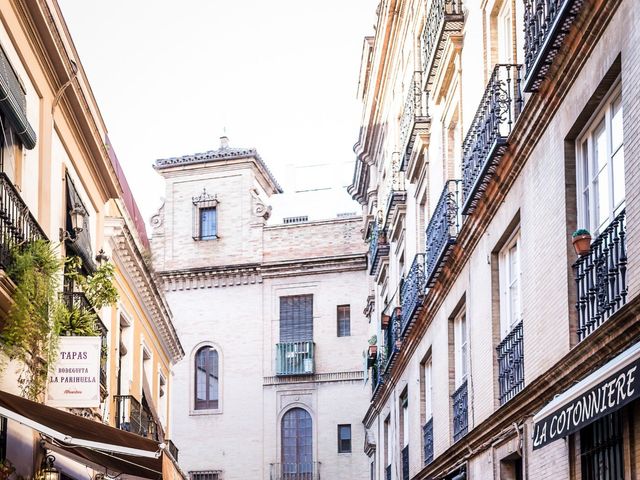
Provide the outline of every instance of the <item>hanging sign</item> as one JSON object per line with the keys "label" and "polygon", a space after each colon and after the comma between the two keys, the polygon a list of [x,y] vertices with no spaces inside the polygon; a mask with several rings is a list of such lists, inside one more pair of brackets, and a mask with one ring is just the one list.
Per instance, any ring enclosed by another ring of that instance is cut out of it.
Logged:
{"label": "hanging sign", "polygon": [[59,338],[58,357],[53,369],[49,373],[46,401],[48,405],[59,407],[70,407],[83,408],[100,406],[100,367],[101,337],[97,336],[86,337],[74,336],[63,336]]}

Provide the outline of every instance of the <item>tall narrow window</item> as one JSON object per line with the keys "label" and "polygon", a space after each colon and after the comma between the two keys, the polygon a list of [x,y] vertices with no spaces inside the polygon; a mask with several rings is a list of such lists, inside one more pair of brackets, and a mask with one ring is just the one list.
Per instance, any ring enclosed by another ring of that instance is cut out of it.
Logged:
{"label": "tall narrow window", "polygon": [[400,423],[401,427],[400,436],[401,455],[402,465],[402,480],[409,480],[409,421],[408,398],[408,393],[405,389],[405,391],[400,398]]}
{"label": "tall narrow window", "polygon": [[312,420],[310,414],[305,410],[301,408],[293,408],[285,413],[282,419],[282,449],[281,453],[282,461],[282,480],[311,479],[314,472],[312,429]]}
{"label": "tall narrow window", "polygon": [[497,15],[497,31],[498,63],[505,64],[514,64],[513,51],[513,25],[512,4],[511,0],[504,0],[504,1]]}
{"label": "tall narrow window", "polygon": [[219,405],[219,373],[218,353],[213,347],[202,347],[196,354],[195,359],[195,409],[217,409]]}
{"label": "tall narrow window", "polygon": [[199,210],[200,220],[200,239],[204,240],[218,237],[217,236],[217,214],[216,207],[208,207],[206,208],[202,208]]}
{"label": "tall narrow window", "polygon": [[579,138],[577,144],[579,197],[578,201],[579,213],[578,217],[579,227],[588,229],[594,238],[601,233],[624,208],[625,202],[623,122],[622,121],[622,103],[619,90],[615,90],[607,99]]}
{"label": "tall narrow window", "polygon": [[458,387],[467,379],[469,354],[468,349],[468,337],[466,313],[463,308],[461,312],[455,317],[454,324],[454,336],[455,358],[455,386]]}
{"label": "tall narrow window", "polygon": [[520,270],[520,234],[518,229],[511,237],[499,253],[500,299],[501,338],[504,338],[521,319],[520,286],[521,273]]}
{"label": "tall narrow window", "polygon": [[343,425],[338,425],[338,453],[351,453],[352,449],[351,444],[351,424],[345,424]]}
{"label": "tall narrow window", "polygon": [[580,452],[582,480],[622,480],[624,476],[623,450],[623,437],[621,417],[621,413],[618,411],[604,417],[583,428],[580,432]]}
{"label": "tall narrow window", "polygon": [[293,342],[309,342],[313,340],[313,295],[299,295],[293,296],[280,297],[280,343]]}
{"label": "tall narrow window", "polygon": [[433,434],[432,401],[432,359],[430,356],[421,364],[421,395],[423,400],[422,409],[422,429],[423,451],[423,461],[425,465],[429,463],[433,460]]}
{"label": "tall narrow window", "polygon": [[391,438],[392,433],[390,427],[390,416],[387,416],[384,422],[384,451],[385,467],[385,471],[390,469],[391,459],[391,452],[392,436]]}
{"label": "tall narrow window", "polygon": [[337,307],[337,336],[339,337],[350,336],[350,305],[341,305]]}

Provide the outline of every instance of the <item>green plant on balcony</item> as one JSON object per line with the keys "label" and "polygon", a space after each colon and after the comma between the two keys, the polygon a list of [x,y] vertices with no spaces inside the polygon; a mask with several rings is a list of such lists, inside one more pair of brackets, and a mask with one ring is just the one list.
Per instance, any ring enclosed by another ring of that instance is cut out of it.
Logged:
{"label": "green plant on balcony", "polygon": [[591,242],[592,238],[590,232],[585,229],[577,229],[572,235],[572,242],[577,255],[582,256],[588,254],[590,251]]}
{"label": "green plant on balcony", "polygon": [[[43,240],[39,240],[12,249],[12,260],[8,273],[16,287],[13,297],[14,301],[0,335],[0,352],[20,364],[18,380],[22,395],[33,400],[43,393],[46,386],[47,376],[57,353],[59,335],[99,335],[95,326],[95,312],[91,318],[86,310],[66,303],[59,298],[60,274],[63,264],[57,254],[55,245]],[[67,268],[64,276],[71,279],[83,288],[90,303],[97,309],[117,301],[117,292],[113,284],[113,264],[101,265],[94,274],[85,277],[79,273],[79,259],[72,258],[64,261],[70,263],[71,268]]]}

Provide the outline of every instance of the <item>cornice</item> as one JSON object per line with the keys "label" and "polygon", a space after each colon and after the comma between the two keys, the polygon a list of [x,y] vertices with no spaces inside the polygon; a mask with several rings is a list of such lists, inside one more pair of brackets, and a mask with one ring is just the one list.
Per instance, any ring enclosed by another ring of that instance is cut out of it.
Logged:
{"label": "cornice", "polygon": [[136,245],[135,237],[125,224],[123,219],[109,218],[108,222],[111,229],[110,239],[115,256],[115,261],[121,263],[123,268],[134,284],[135,290],[141,298],[145,308],[150,314],[153,325],[159,332],[161,340],[170,354],[172,363],[176,363],[184,357],[184,351],[172,321],[172,315],[162,292],[159,290],[153,275],[147,266],[145,261]]}
{"label": "cornice", "polygon": [[164,286],[165,291],[175,291],[230,287],[260,284],[266,279],[283,278],[310,275],[366,270],[366,257],[363,253],[349,255],[303,259],[299,259],[251,264],[231,265],[216,267],[208,267],[158,272]]}

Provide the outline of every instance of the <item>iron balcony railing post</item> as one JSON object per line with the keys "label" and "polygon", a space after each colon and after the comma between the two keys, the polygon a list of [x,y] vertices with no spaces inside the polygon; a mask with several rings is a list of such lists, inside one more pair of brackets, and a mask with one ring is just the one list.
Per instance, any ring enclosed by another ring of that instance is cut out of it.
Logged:
{"label": "iron balcony railing post", "polygon": [[424,465],[430,464],[433,460],[433,456],[434,452],[433,448],[434,444],[433,433],[433,418],[430,418],[423,426],[423,445]]}
{"label": "iron balcony railing post", "polygon": [[426,281],[424,265],[424,254],[418,252],[415,256],[406,278],[402,282],[400,290],[401,291],[402,321],[402,327],[401,332],[403,336],[406,333],[407,329],[422,308],[422,304],[426,293]]}

